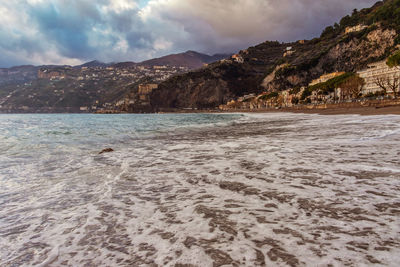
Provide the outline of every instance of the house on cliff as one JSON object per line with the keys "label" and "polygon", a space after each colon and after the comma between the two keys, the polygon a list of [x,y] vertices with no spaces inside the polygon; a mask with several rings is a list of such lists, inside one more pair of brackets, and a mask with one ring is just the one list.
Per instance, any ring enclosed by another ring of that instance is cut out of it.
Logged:
{"label": "house on cliff", "polygon": [[354,32],[358,32],[363,30],[368,27],[368,26],[361,24],[351,27],[346,27],[345,32],[346,34]]}
{"label": "house on cliff", "polygon": [[238,54],[235,54],[231,56],[232,60],[238,63],[243,64],[244,62],[244,60],[242,56]]}
{"label": "house on cliff", "polygon": [[66,76],[64,72],[60,70],[43,69],[39,69],[38,72],[38,78],[40,79],[57,80],[65,79]]}
{"label": "house on cliff", "polygon": [[140,84],[138,88],[138,92],[139,98],[141,101],[149,101],[149,95],[154,89],[158,88],[158,85],[156,84]]}

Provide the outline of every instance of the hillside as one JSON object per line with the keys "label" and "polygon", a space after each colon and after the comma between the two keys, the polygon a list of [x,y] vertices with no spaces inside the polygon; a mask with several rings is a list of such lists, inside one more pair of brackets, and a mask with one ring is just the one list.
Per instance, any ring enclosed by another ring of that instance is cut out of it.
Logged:
{"label": "hillside", "polygon": [[37,78],[37,75],[38,67],[33,66],[29,65],[24,65],[26,66],[20,66],[9,68],[0,68],[0,86],[4,86],[13,84],[29,82],[30,81]]}
{"label": "hillside", "polygon": [[67,66],[41,66],[37,71],[34,79],[21,83],[14,83],[0,86],[0,112],[43,112],[47,113],[58,112],[95,112],[101,110],[110,110],[114,109],[115,103],[121,100],[130,92],[136,90],[139,84],[149,82],[158,83],[174,75],[190,70],[186,68],[167,67],[159,68],[137,66],[117,68],[113,66],[103,67],[83,67],[79,68]]}
{"label": "hillside", "polygon": [[187,51],[187,52],[176,54],[169,55],[162,57],[144,61],[138,64],[145,66],[151,66],[162,65],[178,67],[182,66],[187,68],[194,69],[202,67],[207,64],[220,60],[224,58],[229,57],[229,55],[218,54],[211,56],[193,51]]}
{"label": "hillside", "polygon": [[94,61],[87,62],[81,65],[75,66],[76,68],[89,67],[106,67],[110,65],[111,64],[104,63],[97,60],[92,60]]}
{"label": "hillside", "polygon": [[104,109],[112,110],[117,102],[129,95],[137,91],[139,83],[159,83],[172,76],[184,73],[217,59],[222,56],[210,56],[191,51],[184,53],[171,55],[139,63],[129,62],[113,63],[107,64],[95,60],[78,66],[22,66],[0,69],[0,112],[92,112]]}
{"label": "hillside", "polygon": [[320,37],[309,40],[303,40],[290,43],[266,42],[239,52],[234,58],[216,63],[202,69],[171,78],[159,85],[158,89],[153,91],[151,95],[151,104],[154,111],[179,108],[213,108],[239,96],[251,93],[259,93],[265,91],[273,92],[307,85],[312,80],[323,74],[335,71],[352,72],[363,68],[369,63],[381,60],[393,53],[400,42],[399,34],[400,30],[400,0],[388,0],[381,2],[377,2],[374,6],[359,11],[355,9],[351,15],[346,16],[332,26],[327,27],[322,33]]}

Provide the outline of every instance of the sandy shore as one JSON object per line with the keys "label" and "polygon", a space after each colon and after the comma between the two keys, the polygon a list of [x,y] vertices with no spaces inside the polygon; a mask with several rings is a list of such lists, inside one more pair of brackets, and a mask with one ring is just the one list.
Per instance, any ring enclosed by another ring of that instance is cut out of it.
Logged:
{"label": "sandy shore", "polygon": [[277,109],[273,108],[255,109],[232,109],[223,111],[214,109],[206,110],[172,110],[159,113],[294,113],[309,114],[332,115],[337,115],[356,114],[364,116],[379,115],[400,115],[400,104],[386,103],[376,103],[371,102],[367,107],[367,105],[363,106],[359,103],[348,103],[347,107],[341,104],[332,104],[326,108],[317,108],[312,106],[306,107],[301,107],[281,108]]}
{"label": "sandy shore", "polygon": [[390,106],[386,107],[365,107],[343,108],[338,108],[316,109],[281,109],[277,111],[282,112],[288,112],[299,113],[314,114],[329,115],[352,114],[357,114],[366,116],[373,115],[400,115],[400,106]]}
{"label": "sandy shore", "polygon": [[236,112],[243,113],[241,112],[258,113],[286,113],[284,112],[293,113],[311,114],[330,115],[337,115],[356,114],[364,116],[377,115],[400,115],[400,105],[392,105],[394,106],[372,107],[374,106],[356,107],[338,107],[321,109],[313,108],[292,108],[268,109],[246,110],[230,110],[225,112],[233,113]]}

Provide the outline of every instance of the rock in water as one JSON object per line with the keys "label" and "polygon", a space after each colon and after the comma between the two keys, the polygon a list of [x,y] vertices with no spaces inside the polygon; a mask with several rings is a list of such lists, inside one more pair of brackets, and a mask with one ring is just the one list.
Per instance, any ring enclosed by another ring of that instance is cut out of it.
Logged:
{"label": "rock in water", "polygon": [[98,153],[101,154],[115,151],[111,148],[106,148],[104,149],[100,152]]}

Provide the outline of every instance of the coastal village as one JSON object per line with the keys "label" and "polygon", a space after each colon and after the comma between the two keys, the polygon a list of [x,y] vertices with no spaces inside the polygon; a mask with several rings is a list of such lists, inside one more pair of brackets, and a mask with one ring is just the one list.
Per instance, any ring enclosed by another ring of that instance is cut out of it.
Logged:
{"label": "coastal village", "polygon": [[[107,64],[95,61],[78,66],[41,66],[35,70],[35,66],[23,66],[7,69],[0,69],[1,82],[0,101],[0,112],[8,113],[17,112],[29,112],[132,113],[214,111],[248,111],[286,109],[319,109],[341,107],[374,106],[400,104],[398,100],[400,79],[400,67],[387,64],[388,59],[395,54],[400,54],[400,39],[396,31],[385,23],[360,19],[358,11],[354,11],[352,17],[346,16],[337,24],[327,27],[320,36],[311,40],[300,40],[289,43],[281,43],[277,41],[268,41],[242,50],[235,54],[222,57],[209,56],[190,51],[183,53],[184,57],[172,55],[142,63],[126,62]],[[201,64],[196,63],[200,58]]]}
{"label": "coastal village", "polygon": [[41,68],[38,72],[38,79],[48,79],[52,81],[58,81],[70,78],[71,80],[81,81],[81,86],[85,86],[85,82],[92,81],[99,81],[103,79],[122,80],[128,78],[132,80],[139,79],[145,77],[151,77],[156,82],[162,81],[170,77],[171,75],[188,71],[188,68],[184,67],[164,66],[149,66],[135,65],[124,67],[126,66],[118,66],[100,67],[85,67],[75,68],[70,66],[54,68]]}
{"label": "coastal village", "polygon": [[1,37],[0,48],[0,95],[0,267],[33,266],[55,266],[76,267],[99,266],[233,267],[374,266],[400,267],[400,39],[400,0],[294,1],[254,0],[219,1],[158,0],[31,0],[7,1],[0,1]]}
{"label": "coastal village", "polygon": [[[146,81],[150,80],[154,84],[161,82],[176,74],[188,72],[190,68],[162,65],[149,66],[119,63],[111,66],[84,66],[80,67],[60,66],[41,67],[37,72],[37,80],[31,81],[16,85],[15,89],[0,98],[0,111],[5,112],[79,112],[85,113],[90,112],[105,113],[116,112],[124,101],[120,99],[126,95],[126,91],[132,91],[128,88],[136,88],[141,81]],[[46,102],[62,103],[66,102],[71,108],[59,110],[55,107],[49,105],[45,107],[33,107],[26,105],[16,105],[8,101],[22,92],[20,91],[29,92],[24,95],[24,99],[37,99],[43,97],[49,98]],[[140,90],[143,94],[151,92]],[[45,88],[45,92],[43,89],[37,91],[37,88]],[[39,95],[42,91],[46,96]]]}
{"label": "coastal village", "polygon": [[[336,104],[345,103],[364,102],[370,100],[394,100],[399,95],[400,91],[399,83],[400,79],[400,69],[395,67],[391,68],[387,66],[386,61],[382,61],[370,64],[367,68],[354,73],[337,72],[325,74],[314,80],[307,87],[293,88],[278,92],[265,92],[259,95],[249,94],[234,100],[229,101],[226,105],[220,105],[219,109],[224,111],[235,110],[250,110],[274,108],[291,108],[295,107],[310,108],[325,108],[327,104]],[[340,86],[333,88],[332,93],[317,88],[335,79],[346,78],[346,76],[360,77],[360,81],[354,90],[349,89],[345,83]]]}
{"label": "coastal village", "polygon": [[[218,109],[223,111],[246,110],[276,109],[289,108],[323,109],[328,107],[343,106],[351,107],[359,105],[380,104],[384,103],[399,104],[397,98],[400,93],[400,67],[389,67],[386,59],[369,64],[363,69],[353,73],[345,72],[339,70],[331,73],[326,73],[313,80],[306,86],[300,86],[280,91],[270,91],[266,90],[260,94],[248,94],[238,98],[231,100],[225,104],[218,107]],[[293,67],[288,64],[283,64],[275,68],[275,69],[270,75],[265,78],[263,83],[267,84],[278,72]],[[346,28],[345,33],[347,34],[364,30],[368,26],[362,25],[355,26]],[[286,57],[295,53],[292,47],[287,47],[282,57]],[[232,60],[241,64],[243,59],[238,55],[233,55]],[[305,41],[299,41],[300,44]],[[399,44],[396,48],[400,48]]]}
{"label": "coastal village", "polygon": [[[234,99],[223,105],[218,106],[216,110],[225,111],[234,111],[238,110],[247,111],[251,111],[269,109],[294,108],[303,109],[321,109],[329,107],[342,106],[350,107],[364,104],[364,105],[388,103],[397,103],[397,96],[400,95],[400,67],[388,67],[385,59],[368,65],[365,69],[352,73],[340,71],[330,73],[326,73],[313,80],[306,86],[291,88],[282,91],[264,92],[260,94],[248,94],[238,98]],[[104,112],[132,112],[132,110],[142,112],[151,112],[150,103],[150,95],[153,90],[157,89],[157,83],[146,83],[139,85],[137,92],[126,95],[123,99],[115,103],[113,107],[115,111],[109,109]],[[235,62],[241,64],[245,61],[239,54],[235,54],[229,59],[223,59],[220,63],[230,63]],[[346,30],[346,32],[351,32],[364,29],[364,26],[357,26]],[[284,57],[296,52],[291,47],[287,47]],[[284,64],[276,68],[272,74],[273,75],[280,70],[290,66]]]}

